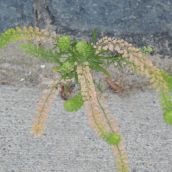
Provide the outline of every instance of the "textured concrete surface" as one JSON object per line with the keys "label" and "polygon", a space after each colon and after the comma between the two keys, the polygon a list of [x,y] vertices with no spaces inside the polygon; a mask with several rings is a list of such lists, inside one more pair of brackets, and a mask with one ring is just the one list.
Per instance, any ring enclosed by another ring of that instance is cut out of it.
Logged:
{"label": "textured concrete surface", "polygon": [[8,85],[19,86],[24,87],[22,86],[33,87],[38,86],[40,83],[43,87],[43,85],[48,85],[44,82],[47,82],[52,79],[53,75],[51,68],[56,65],[50,64],[44,61],[34,57],[27,55],[19,48],[19,44],[12,44],[7,47],[7,48],[3,49],[0,49],[0,85]]}
{"label": "textured concrete surface", "polygon": [[55,23],[59,25],[65,26],[72,29],[77,30],[80,28],[80,30],[89,30],[99,26],[101,30],[106,32],[123,33],[148,33],[165,32],[171,30],[172,22],[171,24],[172,14],[172,1],[154,0],[145,1],[137,0],[98,0],[100,1],[94,0],[90,0],[86,1],[80,0],[74,1],[76,0],[63,0],[65,1],[50,0],[49,3],[50,10],[55,18]]}
{"label": "textured concrete surface", "polygon": [[[53,107],[48,119],[46,133],[40,138],[35,138],[30,134],[30,130],[37,102],[41,93],[41,89],[23,87],[23,88],[0,86],[0,113],[1,117],[0,126],[0,171],[3,172],[115,172],[114,167],[114,159],[108,145],[95,136],[94,132],[89,128],[86,115],[84,114],[83,109],[76,113],[68,113],[63,110],[63,102],[58,96],[56,102]],[[168,172],[172,171],[172,127],[167,126],[162,119],[162,113],[157,100],[157,95],[150,90],[141,91],[136,91],[120,96],[108,92],[110,108],[119,122],[125,141],[128,152],[130,165],[132,172]]]}
{"label": "textured concrete surface", "polygon": [[[1,26],[1,30],[4,28],[9,27],[9,25],[22,24],[32,22],[33,20],[38,14],[33,13],[35,7],[37,12],[42,14],[47,12],[51,18],[53,23],[57,26],[63,26],[73,30],[79,30],[83,31],[92,29],[96,27],[100,28],[104,32],[112,32],[116,34],[127,33],[152,33],[168,32],[172,31],[171,27],[172,25],[171,21],[172,17],[172,2],[169,0],[164,2],[163,0],[151,0],[147,1],[135,0],[111,0],[107,1],[103,0],[95,1],[97,0],[89,0],[85,1],[81,0],[66,0],[62,1],[56,0],[41,0],[26,0],[22,1],[18,0],[13,1],[9,0],[1,0],[0,2],[1,16],[0,20],[2,21]],[[47,18],[42,18],[45,20]]]}
{"label": "textured concrete surface", "polygon": [[32,6],[33,1],[31,0],[1,0],[0,3],[0,31],[4,31],[6,29],[10,27],[13,27],[19,25],[28,25],[33,24],[34,20],[33,9],[33,4]]}

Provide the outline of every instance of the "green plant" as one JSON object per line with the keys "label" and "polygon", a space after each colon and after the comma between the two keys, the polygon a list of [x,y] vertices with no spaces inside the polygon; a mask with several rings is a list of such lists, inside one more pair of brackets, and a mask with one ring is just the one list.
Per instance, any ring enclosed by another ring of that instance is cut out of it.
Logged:
{"label": "green plant", "polygon": [[[79,110],[84,105],[91,127],[94,128],[97,134],[112,147],[116,160],[116,164],[119,172],[128,172],[129,170],[127,158],[127,154],[125,150],[124,141],[119,131],[119,128],[117,122],[110,113],[103,100],[103,96],[96,90],[95,83],[92,75],[92,71],[99,72],[109,77],[112,75],[108,71],[108,66],[114,63],[125,63],[125,65],[129,65],[136,73],[143,75],[149,78],[152,85],[158,92],[160,95],[161,104],[164,112],[164,119],[167,124],[172,124],[172,102],[171,98],[172,86],[172,77],[163,71],[154,66],[150,60],[146,57],[147,51],[144,54],[140,49],[136,48],[131,44],[121,39],[117,39],[108,37],[104,37],[97,42],[95,32],[93,35],[93,42],[88,42],[84,40],[77,40],[73,39],[69,36],[58,35],[47,32],[47,31],[36,28],[29,27],[19,28],[18,27],[14,29],[9,29],[0,35],[0,49],[6,46],[11,42],[15,42],[21,40],[28,40],[28,43],[21,43],[21,47],[25,52],[56,64],[52,71],[59,73],[60,77],[58,81],[54,80],[51,84],[51,87],[44,91],[43,95],[38,104],[37,115],[32,130],[34,134],[39,135],[43,133],[47,116],[53,102],[58,92],[59,85],[65,82],[64,90],[68,89],[67,84],[68,82],[73,81],[77,84],[79,88],[75,95],[64,103],[64,107],[67,111],[71,112]],[[53,47],[49,49],[38,44],[43,41],[48,41],[53,43]]]}
{"label": "green plant", "polygon": [[143,46],[141,49],[142,52],[146,54],[151,54],[155,51],[154,50],[151,46]]}

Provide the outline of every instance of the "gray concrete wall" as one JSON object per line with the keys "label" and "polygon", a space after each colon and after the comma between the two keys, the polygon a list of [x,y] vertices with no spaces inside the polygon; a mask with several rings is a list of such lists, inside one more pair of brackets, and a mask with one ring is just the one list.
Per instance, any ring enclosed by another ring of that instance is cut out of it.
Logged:
{"label": "gray concrete wall", "polygon": [[33,9],[33,1],[31,0],[0,0],[0,31],[3,31],[9,27],[13,27],[19,25],[26,25],[33,24],[34,20]]}
{"label": "gray concrete wall", "polygon": [[156,47],[159,53],[172,55],[172,0],[99,0],[12,0],[0,0],[0,31],[2,31],[10,26],[36,24],[41,27],[47,26],[52,28],[58,32],[65,33],[69,33],[73,35],[81,36],[86,35],[86,36],[90,35],[90,30],[97,28],[101,34],[103,33],[123,38],[135,43],[139,46],[146,44],[152,45]]}

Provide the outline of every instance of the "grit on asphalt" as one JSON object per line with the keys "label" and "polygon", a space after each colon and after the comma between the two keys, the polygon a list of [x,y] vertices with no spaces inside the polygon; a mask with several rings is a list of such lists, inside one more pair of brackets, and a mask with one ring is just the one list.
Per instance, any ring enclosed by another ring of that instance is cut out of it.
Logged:
{"label": "grit on asphalt", "polygon": [[[39,84],[42,78],[51,77],[51,72],[48,72],[51,65],[29,57],[20,52],[15,46],[10,46],[4,50],[0,50],[0,140],[0,172],[116,172],[114,163],[115,161],[110,148],[107,144],[96,136],[93,130],[89,127],[87,117],[83,109],[73,113],[66,112],[63,108],[63,101],[58,95],[54,105],[49,115],[46,125],[47,127],[45,133],[42,137],[38,138],[33,137],[30,132],[35,113],[36,105],[41,95],[42,89]],[[130,164],[131,172],[172,172],[172,127],[165,124],[163,120],[162,113],[159,103],[158,94],[148,88],[143,89],[139,88],[122,93],[122,95],[116,94],[107,89],[108,102],[111,112],[118,121],[120,125],[122,135],[124,136]]]}

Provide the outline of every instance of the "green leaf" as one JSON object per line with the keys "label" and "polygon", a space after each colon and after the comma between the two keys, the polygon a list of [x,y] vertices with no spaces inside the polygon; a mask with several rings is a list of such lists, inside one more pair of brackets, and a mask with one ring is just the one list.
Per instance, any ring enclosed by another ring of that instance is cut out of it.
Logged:
{"label": "green leaf", "polygon": [[92,69],[98,72],[102,72],[103,73],[109,77],[111,77],[111,74],[104,68],[98,64],[90,64],[91,69]]}
{"label": "green leaf", "polygon": [[91,37],[92,37],[92,42],[95,44],[97,40],[97,33],[98,33],[97,29],[93,29]]}
{"label": "green leaf", "polygon": [[93,57],[95,52],[93,46],[92,48],[91,44],[89,44],[85,41],[80,41],[76,44],[76,48],[75,46],[77,52],[78,52],[79,57],[81,61],[85,61],[89,58]]}
{"label": "green leaf", "polygon": [[167,87],[167,91],[165,88],[165,90],[162,88],[161,87],[160,94],[160,99],[161,105],[163,109],[164,113],[165,112],[164,114],[167,114],[165,113],[171,111],[172,107],[172,76],[171,76],[167,73],[163,71],[161,71],[161,74],[164,80],[163,83],[164,81]]}
{"label": "green leaf", "polygon": [[169,92],[160,91],[160,99],[161,105],[164,111],[169,110],[172,108],[172,105],[171,96]]}
{"label": "green leaf", "polygon": [[108,144],[113,145],[118,145],[119,144],[121,140],[121,136],[119,134],[115,133],[106,133],[104,134],[103,134],[102,138],[103,136],[103,138]]}
{"label": "green leaf", "polygon": [[172,125],[172,110],[168,111],[167,111],[163,114],[165,122],[170,125]]}
{"label": "green leaf", "polygon": [[70,36],[61,36],[63,37],[59,37],[57,42],[58,44],[58,48],[59,48],[61,52],[67,52],[70,48],[71,44],[71,40]]}
{"label": "green leaf", "polygon": [[168,87],[171,92],[172,90],[172,76],[167,73],[168,72],[162,71],[161,70],[161,74],[167,84]]}
{"label": "green leaf", "polygon": [[92,58],[88,59],[88,61],[89,63],[102,64],[105,62],[103,60],[105,59],[103,59],[98,56],[94,56],[93,54]]}
{"label": "green leaf", "polygon": [[64,105],[64,109],[69,112],[74,112],[78,110],[82,107],[83,103],[83,100],[81,94],[77,94],[79,95],[76,95],[70,99],[65,102]]}
{"label": "green leaf", "polygon": [[62,78],[65,79],[73,79],[75,77],[76,69],[75,64],[72,60],[71,62],[71,59],[69,59],[64,62],[62,63],[64,64],[57,66],[59,67],[54,68],[54,71],[59,72]]}
{"label": "green leaf", "polygon": [[34,45],[34,44],[30,42],[30,43],[21,44],[20,47],[23,51],[24,50],[25,53],[35,56],[47,61],[55,63],[60,63],[60,61],[58,56],[59,55],[55,53],[57,52],[53,52],[51,49],[47,49],[43,47],[36,45]]}
{"label": "green leaf", "polygon": [[11,42],[17,41],[19,38],[18,32],[13,28],[9,28],[11,29],[8,29],[3,33],[0,34],[0,48],[4,48],[5,47]]}
{"label": "green leaf", "polygon": [[74,70],[74,66],[73,62],[72,62],[68,60],[62,64],[63,65],[59,67],[59,71],[63,73],[69,73],[73,71]]}
{"label": "green leaf", "polygon": [[142,52],[147,55],[153,53],[154,51],[154,49],[150,46],[143,46],[141,49]]}
{"label": "green leaf", "polygon": [[[51,40],[55,39],[51,37],[50,33],[44,31],[37,28],[34,28],[30,26],[31,27],[27,27],[19,28],[21,27],[11,28],[7,29],[6,31],[0,34],[0,48],[2,48],[6,47],[9,43],[13,43],[18,41],[20,40],[37,41],[37,39],[42,40],[46,40],[53,39]],[[46,35],[48,34],[49,36]]]}

